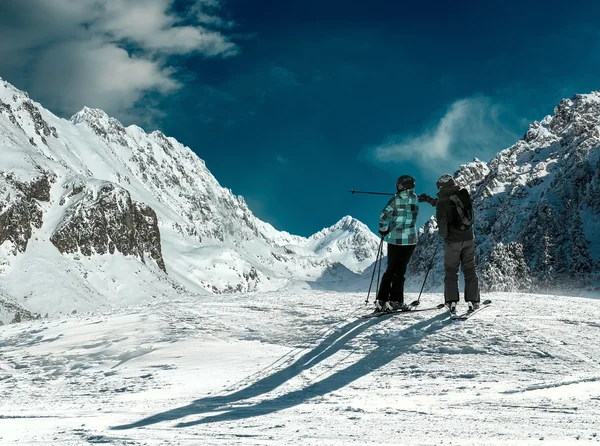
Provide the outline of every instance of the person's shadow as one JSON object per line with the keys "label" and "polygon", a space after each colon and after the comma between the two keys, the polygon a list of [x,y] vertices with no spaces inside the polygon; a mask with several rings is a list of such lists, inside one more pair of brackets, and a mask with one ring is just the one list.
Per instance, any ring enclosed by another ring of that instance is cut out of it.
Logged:
{"label": "person's shadow", "polygon": [[115,426],[110,429],[119,430],[135,428],[209,412],[223,412],[217,415],[208,416],[195,421],[176,424],[178,428],[213,422],[236,420],[268,414],[301,404],[309,399],[335,391],[385,365],[404,353],[412,346],[428,335],[444,327],[444,320],[449,320],[448,315],[444,313],[400,330],[392,341],[382,342],[370,353],[355,363],[305,388],[284,394],[277,397],[241,407],[226,407],[237,402],[266,394],[339,351],[350,341],[369,328],[384,320],[395,316],[387,316],[365,320],[359,319],[347,324],[328,336],[317,346],[286,367],[238,391],[227,395],[201,398],[188,405],[157,414],[130,424]]}

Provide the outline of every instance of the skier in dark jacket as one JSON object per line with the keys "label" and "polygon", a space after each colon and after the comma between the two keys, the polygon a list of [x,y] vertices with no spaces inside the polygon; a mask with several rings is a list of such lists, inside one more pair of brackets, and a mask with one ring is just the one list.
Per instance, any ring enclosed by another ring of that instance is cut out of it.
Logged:
{"label": "skier in dark jacket", "polygon": [[[474,237],[472,225],[462,223],[462,209],[457,209],[456,198],[461,188],[457,186],[452,176],[448,174],[443,174],[436,184],[439,191],[437,200],[426,194],[421,194],[418,198],[419,202],[426,201],[436,208],[436,215],[439,236],[444,240],[444,261],[445,275],[444,292],[445,302],[450,311],[454,314],[459,297],[458,274],[460,265],[464,275],[465,284],[464,297],[469,306],[469,310],[479,309],[480,301],[480,295],[474,255]],[[463,191],[467,196],[470,206],[470,199],[467,192]]]}
{"label": "skier in dark jacket", "polygon": [[417,243],[417,236],[416,221],[418,213],[417,197],[414,192],[415,179],[407,175],[400,176],[396,183],[397,192],[382,211],[380,215],[379,232],[388,245],[388,261],[387,268],[382,278],[376,302],[376,311],[386,311],[407,310],[408,308],[404,303],[404,286],[406,269]]}

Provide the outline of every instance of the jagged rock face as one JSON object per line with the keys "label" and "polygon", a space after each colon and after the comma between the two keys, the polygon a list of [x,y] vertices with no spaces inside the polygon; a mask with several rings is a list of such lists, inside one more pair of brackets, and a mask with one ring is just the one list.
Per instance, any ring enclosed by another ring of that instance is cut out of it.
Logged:
{"label": "jagged rock face", "polygon": [[[51,136],[58,138],[57,132],[55,127],[49,126],[47,122],[43,118],[39,110],[33,103],[30,99],[23,101],[21,106],[29,115],[34,125],[35,132],[43,143],[47,145],[48,143],[46,139]],[[30,140],[31,144],[35,145],[34,140]]]}
{"label": "jagged rock face", "polygon": [[160,235],[156,213],[149,206],[134,202],[128,191],[111,183],[103,183],[96,189],[91,189],[87,185],[79,183],[65,186],[72,189],[61,200],[61,204],[68,207],[63,219],[49,239],[62,253],[81,253],[87,256],[95,254],[114,254],[117,250],[120,254],[137,256],[143,263],[146,254],[156,261],[160,268],[166,272],[161,250]]}
{"label": "jagged rock face", "polygon": [[0,172],[0,245],[7,241],[12,244],[12,252],[15,256],[19,252],[26,252],[28,242],[32,235],[32,228],[41,228],[43,220],[43,212],[39,204],[40,201],[45,202],[49,201],[50,181],[48,176],[43,175],[29,182],[18,181],[13,175]]}
{"label": "jagged rock face", "polygon": [[[40,110],[29,98],[27,94],[16,90],[9,84],[1,80],[5,89],[13,93],[10,97],[10,101],[0,99],[0,115],[4,115],[22,134],[27,135],[28,141],[32,146],[37,147],[40,142],[47,146],[49,137],[58,138],[58,135],[56,127],[49,125],[42,115]],[[33,131],[31,135],[24,129],[31,123],[33,127]]]}
{"label": "jagged rock face", "polygon": [[[456,173],[457,182],[471,191],[475,210],[476,255],[484,289],[497,290],[580,288],[600,283],[600,227],[598,223],[600,215],[600,91],[586,95],[578,95],[560,102],[553,115],[531,125],[521,141],[500,153],[487,164],[477,161],[464,166]],[[422,259],[412,264],[409,271],[422,277],[426,266]],[[429,222],[420,239],[424,244],[433,243],[426,236],[433,228]],[[439,258],[433,269],[439,277],[444,277]],[[419,247],[416,254],[424,248]]]}

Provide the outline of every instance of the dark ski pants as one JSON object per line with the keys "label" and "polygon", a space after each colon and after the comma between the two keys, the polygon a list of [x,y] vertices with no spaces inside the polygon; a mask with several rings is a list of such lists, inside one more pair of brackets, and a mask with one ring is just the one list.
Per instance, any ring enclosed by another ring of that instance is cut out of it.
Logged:
{"label": "dark ski pants", "polygon": [[384,301],[396,301],[402,303],[404,302],[404,285],[406,269],[412,255],[415,249],[416,245],[400,245],[388,244],[388,261],[387,268],[383,275],[377,299]]}
{"label": "dark ski pants", "polygon": [[479,287],[474,255],[474,240],[467,241],[445,241],[444,246],[444,256],[445,278],[444,294],[445,302],[459,302],[459,287],[458,283],[459,265],[464,273],[465,289],[464,295],[465,301],[480,302]]}

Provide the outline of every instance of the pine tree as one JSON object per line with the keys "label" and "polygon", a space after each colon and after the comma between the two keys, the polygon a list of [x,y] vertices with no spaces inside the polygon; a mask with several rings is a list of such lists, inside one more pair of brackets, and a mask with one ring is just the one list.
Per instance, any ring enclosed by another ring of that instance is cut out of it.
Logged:
{"label": "pine tree", "polygon": [[572,226],[570,257],[569,275],[571,279],[576,280],[580,284],[588,285],[590,280],[590,275],[593,270],[593,261],[589,253],[588,247],[589,243],[584,234],[581,216],[579,210],[575,210]]}
{"label": "pine tree", "polygon": [[568,276],[567,252],[565,250],[570,243],[568,225],[560,215],[565,213],[557,213],[549,203],[539,205],[529,227],[521,235],[519,240],[522,241],[524,251],[527,255],[528,264],[539,290],[546,290],[554,287]]}
{"label": "pine tree", "polygon": [[491,291],[500,291],[509,292],[521,290],[528,290],[532,283],[530,275],[530,270],[525,260],[523,247],[520,243],[512,242],[506,245],[498,243],[488,258],[482,274],[482,282],[486,290]]}

